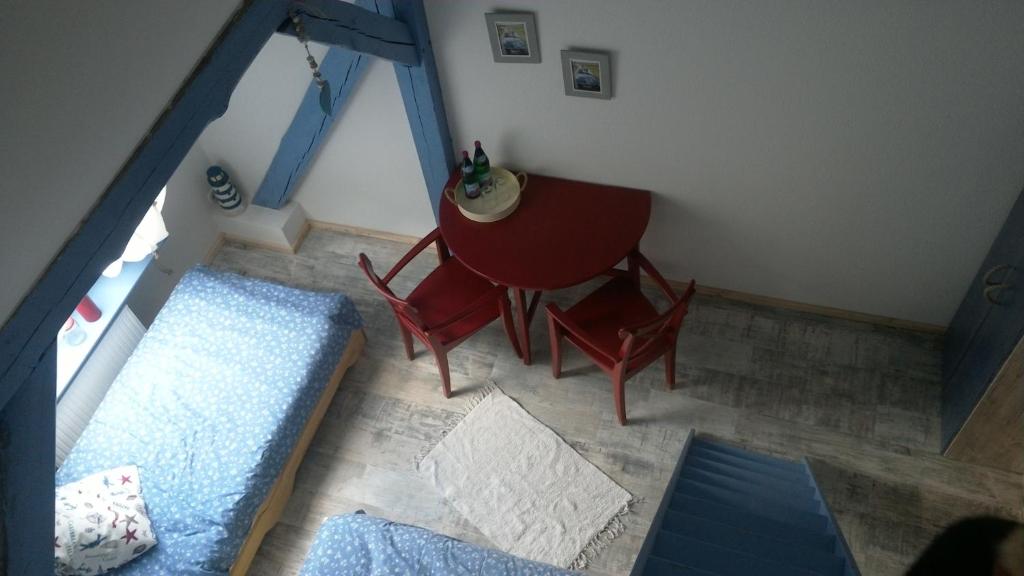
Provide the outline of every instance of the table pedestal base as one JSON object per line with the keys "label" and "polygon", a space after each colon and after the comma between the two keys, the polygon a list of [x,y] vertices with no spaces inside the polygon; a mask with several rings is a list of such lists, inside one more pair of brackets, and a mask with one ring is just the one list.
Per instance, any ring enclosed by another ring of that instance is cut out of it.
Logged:
{"label": "table pedestal base", "polygon": [[529,330],[538,305],[542,291],[535,291],[527,305],[527,290],[519,288],[513,288],[515,304],[516,324],[519,335],[520,349],[522,353],[522,358],[525,365],[531,365],[532,359]]}

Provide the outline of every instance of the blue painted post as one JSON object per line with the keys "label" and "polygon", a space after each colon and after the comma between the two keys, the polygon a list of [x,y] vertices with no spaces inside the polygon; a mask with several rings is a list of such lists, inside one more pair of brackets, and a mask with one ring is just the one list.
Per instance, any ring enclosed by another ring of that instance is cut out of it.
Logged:
{"label": "blue painted post", "polygon": [[337,47],[331,47],[320,64],[320,71],[331,87],[332,115],[325,114],[320,106],[320,89],[315,82],[311,82],[290,125],[282,138],[276,153],[252,201],[256,205],[279,210],[288,201],[315,158],[334,121],[341,116],[348,98],[364,74],[369,62],[368,56]]}
{"label": "blue painted post", "polygon": [[55,340],[51,337],[51,346],[28,380],[9,401],[0,416],[0,475],[3,479],[4,523],[4,546],[7,552],[6,574],[53,574],[53,540],[52,508],[54,500],[56,348]]}
{"label": "blue painted post", "polygon": [[[315,82],[311,82],[253,199],[253,204],[277,210],[287,203],[313,162],[334,121],[341,116],[349,97],[363,76],[369,63],[369,55],[332,45],[320,64],[320,71],[331,87],[332,114],[326,116],[320,106],[320,89]],[[371,49],[370,54],[399,61],[419,62],[419,53],[412,44],[412,35],[407,26],[390,18],[378,14],[379,9],[373,0],[357,0],[355,6],[333,1],[306,6],[301,12],[306,32],[312,40],[337,43],[363,50]],[[386,42],[370,42],[369,37],[376,34],[393,39]],[[331,35],[318,28],[318,22],[330,22]],[[400,54],[395,51],[403,42],[405,47]],[[295,32],[289,27],[285,27],[290,34]],[[354,31],[361,32],[353,38]]]}
{"label": "blue painted post", "polygon": [[432,207],[437,219],[444,188],[455,165],[454,152],[427,24],[426,16],[422,0],[403,0],[393,4],[391,0],[377,0],[380,13],[387,15],[394,14],[395,19],[407,23],[415,40],[420,60],[419,66],[411,66],[395,63],[394,67]]}

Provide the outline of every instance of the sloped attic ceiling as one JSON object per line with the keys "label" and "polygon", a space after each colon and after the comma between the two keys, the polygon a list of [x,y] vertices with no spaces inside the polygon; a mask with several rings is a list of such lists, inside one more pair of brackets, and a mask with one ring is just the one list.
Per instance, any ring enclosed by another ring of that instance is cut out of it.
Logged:
{"label": "sloped attic ceiling", "polygon": [[17,79],[0,92],[0,172],[5,176],[0,198],[0,261],[4,269],[0,290],[0,326],[4,323],[121,168],[239,5],[239,0],[201,3],[154,0],[143,3],[105,1],[73,4],[51,0],[16,0],[5,4],[5,16],[0,21],[0,75]]}

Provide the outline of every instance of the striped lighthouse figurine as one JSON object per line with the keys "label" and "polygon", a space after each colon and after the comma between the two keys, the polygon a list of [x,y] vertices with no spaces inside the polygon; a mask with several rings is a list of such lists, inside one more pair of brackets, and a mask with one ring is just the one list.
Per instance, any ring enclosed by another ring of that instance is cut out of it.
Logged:
{"label": "striped lighthouse figurine", "polygon": [[231,216],[237,215],[243,212],[246,208],[246,204],[243,197],[231,181],[229,176],[220,166],[211,166],[207,171],[207,179],[211,189],[212,198],[219,206],[226,215]]}

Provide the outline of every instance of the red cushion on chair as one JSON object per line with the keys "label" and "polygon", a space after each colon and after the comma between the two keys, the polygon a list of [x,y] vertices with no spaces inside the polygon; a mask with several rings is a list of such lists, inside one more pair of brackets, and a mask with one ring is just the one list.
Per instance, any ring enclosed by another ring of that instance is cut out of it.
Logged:
{"label": "red cushion on chair", "polygon": [[[450,258],[431,272],[407,297],[406,301],[415,308],[423,321],[430,327],[440,324],[450,319],[495,286],[490,282],[471,271],[454,258]],[[439,331],[435,332],[443,343],[451,342],[469,334],[492,321],[500,315],[497,303],[491,308],[485,308]]]}
{"label": "red cushion on chair", "polygon": [[566,315],[586,333],[590,341],[585,343],[581,342],[567,334],[573,343],[585,347],[593,346],[614,358],[620,358],[619,351],[622,341],[617,334],[621,328],[655,320],[659,315],[656,309],[629,277],[617,277],[608,282],[572,307],[565,311]]}

